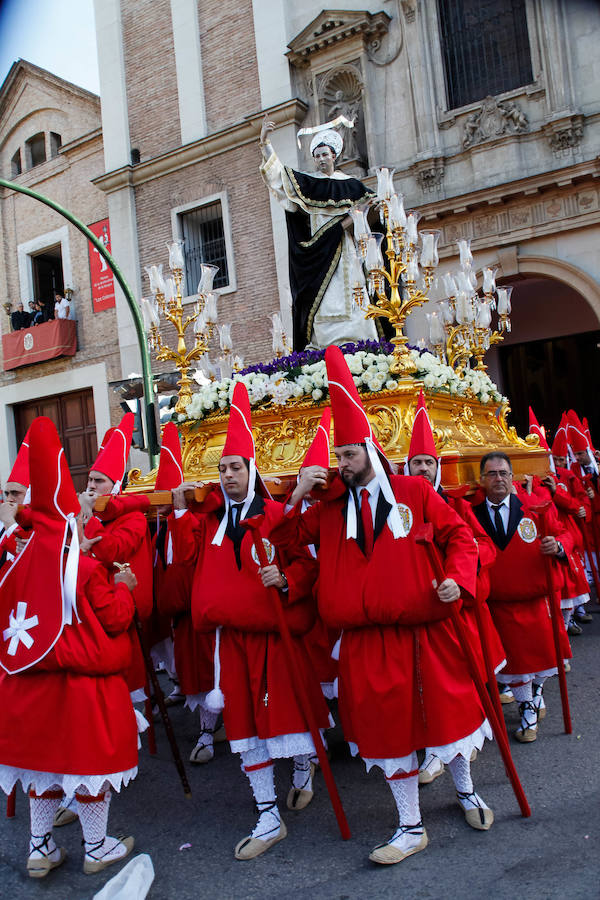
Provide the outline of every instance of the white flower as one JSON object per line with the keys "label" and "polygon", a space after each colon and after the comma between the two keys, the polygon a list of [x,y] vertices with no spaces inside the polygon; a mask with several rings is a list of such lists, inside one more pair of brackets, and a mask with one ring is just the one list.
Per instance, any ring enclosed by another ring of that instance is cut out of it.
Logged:
{"label": "white flower", "polygon": [[323,396],[323,391],[319,389],[316,389],[312,391],[312,398],[316,401],[320,400]]}
{"label": "white flower", "polygon": [[424,378],[424,383],[426,387],[434,387],[435,383],[435,379],[433,375],[431,374],[427,374]]}
{"label": "white flower", "polygon": [[398,382],[397,381],[393,379],[389,379],[385,384],[385,388],[388,390],[392,390],[394,389],[398,386]]}
{"label": "white flower", "polygon": [[483,392],[480,396],[479,398],[481,402],[485,404],[486,403],[490,402],[490,396],[487,392]]}

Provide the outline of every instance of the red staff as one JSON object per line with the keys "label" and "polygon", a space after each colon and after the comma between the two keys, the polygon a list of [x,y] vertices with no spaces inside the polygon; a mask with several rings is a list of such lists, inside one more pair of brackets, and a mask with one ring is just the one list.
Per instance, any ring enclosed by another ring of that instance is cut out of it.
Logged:
{"label": "red staff", "polygon": [[11,818],[15,816],[16,787],[16,784],[12,790],[7,797],[7,807],[6,814],[7,818]]}
{"label": "red staff", "polygon": [[[511,754],[505,727],[499,720],[495,707],[485,687],[457,604],[453,602],[449,604],[451,618],[471,676],[477,690],[482,705],[489,721],[509,778],[523,817],[529,817],[532,813],[519,778]],[[427,523],[422,526],[415,535],[416,542],[424,546],[428,554],[438,585],[446,579],[439,551],[433,541],[433,524]]]}
{"label": "red staff", "polygon": [[[317,753],[321,768],[342,838],[348,840],[351,834],[329,763],[311,704],[307,693],[303,675],[299,668],[289,628],[283,610],[279,593],[274,586],[266,589],[273,600],[278,620],[279,630],[285,649],[292,682],[298,703],[306,720]],[[257,515],[244,520],[240,524],[251,531],[254,545],[261,569],[269,565],[260,529],[264,521],[264,515]]]}
{"label": "red staff", "polygon": [[[552,563],[550,557],[544,553],[544,559],[549,603],[559,682],[565,733],[572,734],[572,727],[564,663],[560,643],[560,629],[564,627],[562,616],[560,610],[560,601],[553,582],[552,573]],[[548,537],[547,516],[551,501],[545,503],[530,507],[531,511],[539,515],[541,538]]]}

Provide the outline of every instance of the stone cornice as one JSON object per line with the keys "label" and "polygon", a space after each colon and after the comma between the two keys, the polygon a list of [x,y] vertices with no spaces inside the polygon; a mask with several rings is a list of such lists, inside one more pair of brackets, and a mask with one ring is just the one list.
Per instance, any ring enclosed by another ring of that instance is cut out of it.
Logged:
{"label": "stone cornice", "polygon": [[593,159],[562,168],[553,170],[469,193],[464,193],[454,197],[447,197],[428,203],[419,203],[419,209],[424,219],[433,220],[475,211],[480,211],[486,207],[503,206],[519,198],[529,199],[536,195],[541,194],[582,182],[589,181],[600,177],[600,155]]}
{"label": "stone cornice", "polygon": [[59,155],[68,155],[73,154],[87,145],[98,140],[102,143],[102,129],[99,127],[73,140],[68,143],[61,146]]}
{"label": "stone cornice", "polygon": [[302,100],[295,98],[270,108],[258,111],[246,117],[241,121],[208,136],[133,166],[127,165],[102,175],[92,180],[93,184],[106,193],[111,193],[124,188],[133,187],[182,169],[207,159],[257,141],[265,111],[278,128],[288,125],[300,126],[308,108]]}
{"label": "stone cornice", "polygon": [[289,50],[286,54],[291,64],[302,67],[308,65],[310,56],[336,43],[357,35],[361,35],[372,40],[387,33],[391,19],[387,13],[381,12],[373,14],[366,11],[332,10],[324,10],[288,44]]}

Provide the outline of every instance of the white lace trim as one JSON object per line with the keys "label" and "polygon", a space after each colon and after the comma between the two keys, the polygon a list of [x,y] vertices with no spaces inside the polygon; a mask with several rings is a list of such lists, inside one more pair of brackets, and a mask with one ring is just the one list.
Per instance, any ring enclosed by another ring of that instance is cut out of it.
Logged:
{"label": "white lace trim", "polygon": [[184,708],[188,708],[192,712],[199,707],[210,712],[205,702],[206,697],[209,692],[200,692],[193,695],[186,695],[184,706]]}
{"label": "white lace trim", "polygon": [[564,609],[572,610],[574,606],[574,600],[571,598],[561,598],[560,605],[561,610],[566,610]]}
{"label": "white lace trim", "polygon": [[523,674],[510,674],[503,672],[501,674],[501,683],[506,684],[511,684],[521,682],[527,683],[534,680],[537,677],[549,677],[557,674],[558,670],[554,667],[540,672]]}
{"label": "white lace trim", "polygon": [[[486,718],[481,726],[473,733],[459,740],[452,743],[435,747],[425,747],[426,754],[433,754],[446,764],[459,755],[469,759],[473,749],[481,750],[485,739],[492,739],[492,729]],[[398,771],[409,772],[414,768],[414,758],[412,753],[404,757],[385,759],[363,758],[368,773],[374,766],[382,769],[386,777],[390,777]],[[349,743],[352,756],[357,755],[358,751],[356,744]]]}
{"label": "white lace trim", "polygon": [[56,785],[61,786],[67,797],[73,795],[75,791],[83,787],[87,788],[91,795],[95,796],[101,792],[104,783],[108,782],[113,790],[119,792],[122,786],[127,786],[130,781],[136,777],[138,770],[137,766],[131,769],[113,774],[91,775],[73,775],[51,773],[32,770],[23,770],[10,766],[0,765],[0,788],[8,795],[19,780],[25,792],[31,787],[40,794]]}
{"label": "white lace trim", "polygon": [[261,748],[265,748],[269,758],[288,758],[299,755],[312,755],[316,752],[310,732],[282,735],[266,739],[261,739],[255,736],[249,738],[229,741],[232,752],[240,753]]}

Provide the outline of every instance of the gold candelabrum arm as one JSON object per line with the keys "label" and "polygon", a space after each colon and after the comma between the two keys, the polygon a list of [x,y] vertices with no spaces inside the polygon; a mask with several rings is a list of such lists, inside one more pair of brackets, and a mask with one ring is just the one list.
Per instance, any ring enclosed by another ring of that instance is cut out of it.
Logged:
{"label": "gold candelabrum arm", "polygon": [[[407,250],[407,262],[402,261],[402,253],[404,248],[401,233],[397,234],[390,227],[386,203],[384,207],[386,219],[386,254],[389,270],[381,267],[370,270],[369,275],[376,300],[369,303],[365,312],[365,318],[386,317],[394,329],[396,335],[390,340],[394,346],[393,360],[389,370],[394,374],[404,376],[412,375],[417,369],[407,345],[409,340],[404,334],[404,327],[408,314],[428,300],[427,292],[417,288],[414,280],[407,278],[403,291],[401,287],[402,277],[409,269],[408,261],[415,252],[414,244],[409,244]],[[433,276],[433,269],[428,268],[424,270],[425,285],[428,290]]]}
{"label": "gold candelabrum arm", "polygon": [[214,323],[207,323],[204,329],[196,332],[193,345],[189,349],[186,343],[186,333],[189,327],[196,323],[204,307],[205,299],[203,295],[199,295],[198,306],[195,312],[184,316],[183,300],[181,292],[182,269],[173,268],[173,277],[176,287],[175,295],[167,300],[164,294],[156,293],[156,299],[164,320],[173,326],[177,339],[176,348],[169,347],[163,337],[157,324],[153,324],[150,331],[150,342],[156,352],[156,358],[160,361],[172,361],[180,374],[178,399],[175,408],[176,413],[184,413],[192,398],[192,386],[193,382],[188,373],[192,362],[201,359],[208,351],[210,340],[214,332]]}

